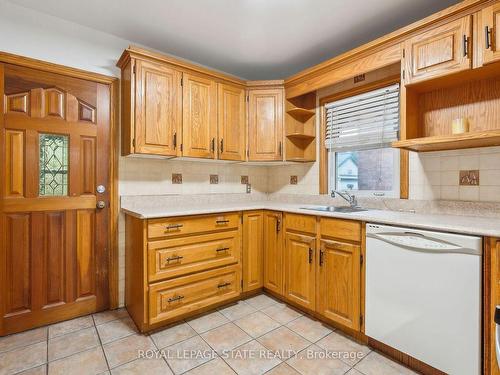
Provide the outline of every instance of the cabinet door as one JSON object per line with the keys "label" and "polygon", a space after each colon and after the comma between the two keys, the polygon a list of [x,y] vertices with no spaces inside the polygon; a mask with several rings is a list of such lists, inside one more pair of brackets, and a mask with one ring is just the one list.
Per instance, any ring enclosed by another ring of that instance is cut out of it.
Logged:
{"label": "cabinet door", "polygon": [[248,130],[249,160],[256,161],[262,161],[283,160],[282,146],[283,136],[283,89],[269,89],[267,90],[249,90],[249,115]]}
{"label": "cabinet door", "polygon": [[466,70],[471,68],[471,40],[471,16],[467,16],[462,18],[425,32],[418,35],[408,40],[405,45],[405,80],[406,84],[422,81]]}
{"label": "cabinet door", "polygon": [[216,153],[217,112],[217,87],[215,82],[209,79],[187,74],[183,74],[183,156],[205,158],[216,158]]}
{"label": "cabinet door", "polygon": [[177,135],[181,126],[182,117],[181,86],[182,73],[166,66],[145,61],[137,60],[136,65],[135,119],[135,153],[171,156],[177,155]]}
{"label": "cabinet door", "polygon": [[241,161],[245,160],[246,108],[245,89],[225,84],[218,84],[218,125],[219,147],[219,159],[228,160],[237,160]]}
{"label": "cabinet door", "polygon": [[360,246],[347,243],[330,240],[320,239],[320,250],[318,262],[319,267],[318,278],[318,295],[317,312],[330,319],[354,330],[359,330],[360,326],[360,289],[361,284],[360,273],[361,264],[360,257]]}
{"label": "cabinet door", "polygon": [[243,275],[243,290],[244,292],[264,287],[263,286],[263,211],[250,211],[243,214],[243,255],[242,259]]}
{"label": "cabinet door", "polygon": [[500,3],[497,3],[482,10],[481,15],[482,30],[479,30],[479,40],[478,52],[483,54],[483,64],[486,64],[500,60]]}
{"label": "cabinet door", "polygon": [[269,212],[265,211],[264,216],[264,287],[280,295],[283,295],[283,247],[282,214],[279,212]]}
{"label": "cabinet door", "polygon": [[315,237],[291,233],[287,232],[285,242],[285,296],[292,301],[313,311],[315,307]]}

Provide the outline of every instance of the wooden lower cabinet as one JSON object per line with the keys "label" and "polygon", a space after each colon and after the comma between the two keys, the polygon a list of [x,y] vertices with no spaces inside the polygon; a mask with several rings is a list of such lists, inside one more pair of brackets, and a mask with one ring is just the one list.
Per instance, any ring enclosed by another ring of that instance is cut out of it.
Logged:
{"label": "wooden lower cabinet", "polygon": [[500,375],[500,371],[497,364],[495,341],[496,333],[496,325],[494,321],[496,306],[500,305],[500,238],[484,238],[484,247],[483,260],[484,264],[483,273],[483,283],[484,287],[483,296],[484,300],[483,317],[483,340],[484,344],[483,351],[483,373],[489,375]]}
{"label": "wooden lower cabinet", "polygon": [[329,319],[354,330],[359,330],[360,326],[360,307],[361,303],[360,290],[360,273],[361,269],[360,260],[360,246],[340,241],[321,239],[320,244],[318,268],[317,312]]}
{"label": "wooden lower cabinet", "polygon": [[264,223],[263,227],[264,233],[264,278],[263,282],[265,288],[280,295],[284,294],[283,287],[283,243],[282,216],[282,212],[264,211]]}
{"label": "wooden lower cabinet", "polygon": [[316,256],[316,237],[312,235],[299,234],[287,231],[285,235],[285,297],[297,304],[311,310],[315,310],[315,278],[316,266],[315,262]]}
{"label": "wooden lower cabinet", "polygon": [[125,303],[129,313],[140,330],[144,332],[227,301],[237,299],[241,292],[241,213],[225,213],[212,215],[199,215],[161,219],[140,219],[126,214],[126,274]]}
{"label": "wooden lower cabinet", "polygon": [[243,213],[243,238],[242,255],[243,253],[242,265],[243,269],[242,280],[243,291],[246,292],[262,288],[263,286],[263,253],[264,255],[263,228],[264,216],[263,211],[260,210],[256,211],[250,211]]}
{"label": "wooden lower cabinet", "polygon": [[263,210],[165,218],[145,220],[126,215],[126,307],[141,331],[147,331],[227,301],[234,300],[243,292],[255,291],[264,288],[297,306],[313,312],[331,322],[355,331],[360,331],[361,303],[361,272],[362,224],[356,221],[336,219]]}

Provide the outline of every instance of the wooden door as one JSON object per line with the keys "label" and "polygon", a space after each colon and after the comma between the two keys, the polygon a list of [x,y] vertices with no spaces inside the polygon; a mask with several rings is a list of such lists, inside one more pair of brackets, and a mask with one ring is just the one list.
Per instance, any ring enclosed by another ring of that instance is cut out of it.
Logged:
{"label": "wooden door", "polygon": [[315,245],[316,241],[315,237],[286,232],[285,237],[285,296],[292,301],[311,310],[315,310],[315,260],[316,256],[315,251]]}
{"label": "wooden door", "polygon": [[163,65],[137,59],[136,65],[135,120],[135,153],[169,156],[177,156],[178,134],[181,128],[182,114],[181,80],[182,73]]}
{"label": "wooden door", "polygon": [[209,79],[189,74],[183,74],[183,156],[214,159],[217,155],[216,148],[217,136],[217,87],[215,82]]}
{"label": "wooden door", "polygon": [[249,97],[248,143],[249,151],[248,159],[254,161],[264,161],[283,160],[283,89],[267,89],[265,90],[249,90]]}
{"label": "wooden door", "polygon": [[218,84],[218,126],[219,148],[219,159],[228,160],[236,160],[241,161],[245,160],[246,132],[246,111],[245,90],[242,88],[225,84]]}
{"label": "wooden door", "polygon": [[282,218],[282,213],[280,212],[265,211],[264,216],[264,287],[280,295],[283,295],[283,241]]}
{"label": "wooden door", "polygon": [[332,240],[320,239],[320,250],[318,262],[318,296],[317,311],[324,316],[347,327],[358,331],[360,327],[360,301],[361,279],[360,246]]}
{"label": "wooden door", "polygon": [[243,291],[246,292],[252,290],[262,288],[263,284],[263,211],[250,211],[243,213],[243,244],[242,249],[243,253],[242,258]]}
{"label": "wooden door", "polygon": [[[108,272],[109,226],[110,86],[14,65],[0,64],[0,163],[2,210],[0,216],[0,335],[11,333],[97,311],[108,307]],[[96,209],[97,201],[103,201],[104,208]],[[97,194],[99,184],[107,189]]]}
{"label": "wooden door", "polygon": [[483,54],[483,64],[487,64],[493,62],[500,61],[500,2],[483,9],[480,16],[481,21],[480,23],[482,27],[479,31],[479,42],[478,51]]}
{"label": "wooden door", "polygon": [[471,16],[467,16],[451,22],[444,25],[422,33],[409,39],[405,45],[405,70],[404,75],[406,84],[422,81],[470,69],[472,60],[471,57],[472,50],[471,25]]}

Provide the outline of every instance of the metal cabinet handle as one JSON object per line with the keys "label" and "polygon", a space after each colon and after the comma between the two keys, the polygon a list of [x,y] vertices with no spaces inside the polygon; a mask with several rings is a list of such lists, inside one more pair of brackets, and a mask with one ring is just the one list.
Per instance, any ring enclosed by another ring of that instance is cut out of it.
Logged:
{"label": "metal cabinet handle", "polygon": [[216,224],[224,224],[229,223],[229,220],[216,220]]}
{"label": "metal cabinet handle", "polygon": [[173,145],[174,151],[177,147],[177,133],[174,133],[173,138]]}
{"label": "metal cabinet handle", "polygon": [[466,57],[468,56],[468,37],[465,35],[463,35],[463,56]]}
{"label": "metal cabinet handle", "polygon": [[165,225],[165,229],[169,230],[172,229],[178,229],[184,226],[182,225],[184,224],[170,224],[166,226]]}
{"label": "metal cabinet handle", "polygon": [[215,150],[215,138],[212,138],[211,145],[211,152],[213,153]]}
{"label": "metal cabinet handle", "polygon": [[176,256],[169,257],[165,260],[167,260],[167,262],[174,261],[178,260],[183,259],[183,256],[182,256],[174,255]]}
{"label": "metal cabinet handle", "polygon": [[311,265],[313,258],[312,260],[313,256],[313,249],[311,248],[309,248],[308,261]]}
{"label": "metal cabinet handle", "polygon": [[490,30],[489,26],[485,26],[485,47],[486,49],[490,49],[492,47],[491,44],[491,39],[490,41],[491,35],[491,28]]}
{"label": "metal cabinet handle", "polygon": [[324,250],[322,249],[320,250],[319,259],[319,266],[322,266],[324,263]]}
{"label": "metal cabinet handle", "polygon": [[177,295],[177,296],[172,297],[168,299],[168,303],[170,303],[182,300],[185,297],[181,295]]}
{"label": "metal cabinet handle", "polygon": [[222,154],[224,150],[224,141],[225,140],[221,139],[220,144],[220,150]]}
{"label": "metal cabinet handle", "polygon": [[216,252],[220,252],[229,250],[231,248],[227,247],[222,247],[224,248],[220,248],[216,249]]}
{"label": "metal cabinet handle", "polygon": [[280,140],[279,145],[279,155],[282,156],[282,143]]}
{"label": "metal cabinet handle", "polygon": [[276,222],[276,231],[277,233],[280,232],[281,228],[281,221],[279,218]]}
{"label": "metal cabinet handle", "polygon": [[217,286],[219,289],[230,285],[232,284],[229,282],[225,282],[223,283],[222,283]]}

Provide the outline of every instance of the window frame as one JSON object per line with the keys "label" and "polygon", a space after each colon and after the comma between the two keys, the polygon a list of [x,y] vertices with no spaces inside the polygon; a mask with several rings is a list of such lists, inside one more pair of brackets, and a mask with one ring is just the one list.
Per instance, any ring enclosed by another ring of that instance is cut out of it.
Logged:
{"label": "window frame", "polygon": [[[393,184],[394,188],[390,191],[374,190],[361,190],[353,189],[352,191],[356,196],[361,197],[370,197],[393,198],[400,198],[401,191],[400,188],[401,179],[400,178],[400,154],[397,152],[393,152],[394,157],[394,161],[395,171],[393,175]],[[337,184],[337,175],[336,160],[338,152],[332,151],[327,150],[328,156],[328,178],[328,191],[330,192],[334,189],[338,188],[335,186],[331,186]],[[334,166],[330,164],[332,154],[334,154],[333,158],[335,158]],[[332,174],[336,174],[335,175],[332,180]]]}
{"label": "window frame", "polygon": [[[396,83],[400,83],[400,134],[404,136],[404,103],[405,89],[404,84],[401,84],[400,77],[393,76],[370,83],[365,84],[362,86],[349,88],[346,90],[319,98],[320,116],[319,162],[320,166],[319,171],[319,194],[329,194],[329,171],[330,171],[328,150],[325,146],[326,132],[326,113],[325,104],[352,96],[381,88]],[[408,199],[409,185],[409,153],[405,150],[400,150],[399,165],[399,199]],[[372,193],[370,197],[375,197]],[[388,198],[388,195],[383,196]]]}

